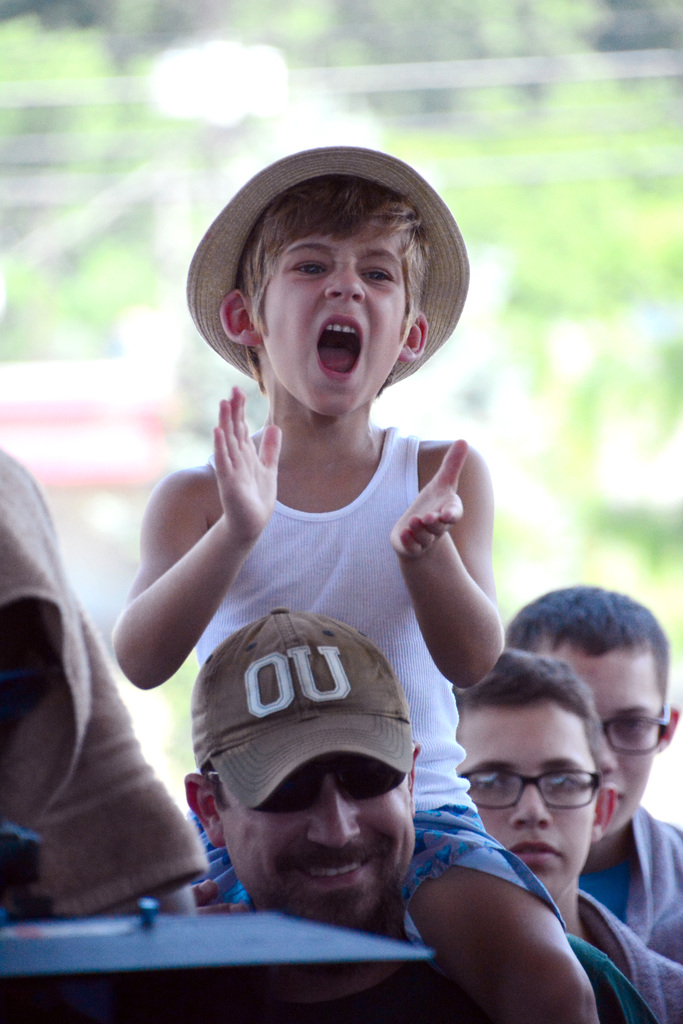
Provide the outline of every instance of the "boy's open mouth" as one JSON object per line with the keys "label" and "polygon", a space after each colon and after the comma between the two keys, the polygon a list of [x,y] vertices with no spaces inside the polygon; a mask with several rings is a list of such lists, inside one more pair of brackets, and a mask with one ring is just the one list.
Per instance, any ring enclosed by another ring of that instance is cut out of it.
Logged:
{"label": "boy's open mouth", "polygon": [[318,344],[318,353],[321,364],[327,369],[335,372],[348,373],[353,369],[360,353],[360,338],[356,329],[351,326],[337,323],[333,323],[325,327],[321,334]]}

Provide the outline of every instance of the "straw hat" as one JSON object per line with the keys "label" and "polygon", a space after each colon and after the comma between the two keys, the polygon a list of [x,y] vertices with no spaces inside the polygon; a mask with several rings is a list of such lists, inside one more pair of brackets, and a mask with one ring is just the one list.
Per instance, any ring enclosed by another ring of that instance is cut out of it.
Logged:
{"label": "straw hat", "polygon": [[243,248],[254,225],[267,206],[280,194],[301,182],[324,175],[354,175],[388,187],[406,199],[419,214],[430,245],[421,307],[429,323],[428,338],[423,356],[415,362],[397,364],[392,383],[414,372],[450,337],[461,315],[469,282],[469,263],[463,238],[448,207],[438,194],[412,167],[388,154],[363,148],[339,146],[302,151],[275,162],[254,176],[223,209],[206,232],[193,257],[188,276],[187,296],[190,312],[201,335],[227,361],[250,376],[246,347],[231,342],[223,330],[219,311],[222,298],[236,286],[237,271]]}

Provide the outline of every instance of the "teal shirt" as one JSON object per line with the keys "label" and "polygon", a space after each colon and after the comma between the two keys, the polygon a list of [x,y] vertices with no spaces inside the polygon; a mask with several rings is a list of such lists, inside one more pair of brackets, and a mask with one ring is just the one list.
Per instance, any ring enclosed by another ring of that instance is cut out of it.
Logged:
{"label": "teal shirt", "polygon": [[641,996],[631,983],[607,956],[595,947],[574,935],[567,936],[574,952],[588,975],[595,995],[600,1024],[658,1024],[657,1020]]}
{"label": "teal shirt", "polygon": [[630,868],[628,859],[612,867],[601,871],[583,874],[579,878],[579,888],[586,892],[608,909],[625,924],[630,882]]}

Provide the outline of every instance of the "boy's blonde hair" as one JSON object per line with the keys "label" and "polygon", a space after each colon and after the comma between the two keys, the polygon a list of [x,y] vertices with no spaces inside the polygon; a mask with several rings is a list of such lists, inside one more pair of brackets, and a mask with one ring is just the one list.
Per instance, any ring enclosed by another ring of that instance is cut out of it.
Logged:
{"label": "boy's blonde hair", "polygon": [[[428,244],[419,215],[410,203],[397,193],[378,183],[354,176],[340,175],[325,175],[299,184],[285,191],[268,206],[256,223],[243,249],[237,273],[236,286],[251,300],[253,325],[260,331],[265,330],[265,294],[280,255],[288,245],[307,235],[320,234],[345,239],[373,224],[383,233],[400,236],[403,275],[406,296],[405,323],[406,330],[421,310],[421,302],[428,256]],[[248,351],[251,373],[262,387],[257,351],[251,347]]]}

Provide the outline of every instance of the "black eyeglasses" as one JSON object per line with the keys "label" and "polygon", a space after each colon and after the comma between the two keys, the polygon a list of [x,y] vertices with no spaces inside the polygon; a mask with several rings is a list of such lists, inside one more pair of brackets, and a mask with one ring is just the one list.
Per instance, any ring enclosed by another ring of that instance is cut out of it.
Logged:
{"label": "black eyeglasses", "polygon": [[352,799],[363,800],[383,795],[398,787],[405,778],[405,774],[378,760],[358,755],[346,755],[327,760],[312,761],[296,771],[280,785],[268,799],[254,810],[275,813],[301,811],[310,808],[318,799],[324,778],[329,774],[333,774],[337,783]]}
{"label": "black eyeglasses", "polygon": [[671,714],[669,706],[666,702],[663,706],[662,714],[659,718],[620,716],[602,722],[603,729],[609,746],[616,752],[635,754],[647,754],[655,750],[663,737],[670,722]]}
{"label": "black eyeglasses", "polygon": [[515,806],[519,801],[526,785],[535,785],[547,807],[556,809],[563,808],[578,808],[590,803],[601,782],[601,773],[575,770],[549,771],[536,776],[524,776],[513,772],[501,770],[483,770],[462,774],[470,783],[470,794],[475,804],[482,807],[502,809]]}

